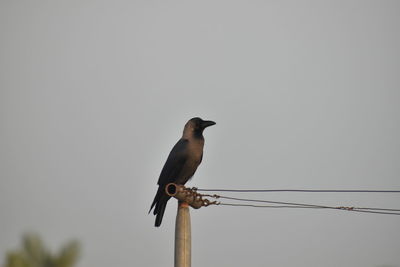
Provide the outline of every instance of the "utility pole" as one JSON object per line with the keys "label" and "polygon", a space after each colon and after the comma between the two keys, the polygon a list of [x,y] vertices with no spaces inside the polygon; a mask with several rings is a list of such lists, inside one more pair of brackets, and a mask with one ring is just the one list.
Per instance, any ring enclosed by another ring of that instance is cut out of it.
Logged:
{"label": "utility pole", "polygon": [[186,202],[178,201],[178,207],[176,219],[175,232],[175,250],[174,267],[191,267],[191,224],[190,217],[189,206]]}
{"label": "utility pole", "polygon": [[189,207],[190,206],[197,209],[203,206],[208,206],[214,204],[219,204],[215,201],[210,201],[207,199],[203,199],[201,194],[192,189],[186,188],[182,185],[178,185],[173,183],[171,183],[166,186],[165,190],[168,195],[177,199],[178,199],[178,205],[175,228],[175,248],[174,267],[191,267],[191,225]]}

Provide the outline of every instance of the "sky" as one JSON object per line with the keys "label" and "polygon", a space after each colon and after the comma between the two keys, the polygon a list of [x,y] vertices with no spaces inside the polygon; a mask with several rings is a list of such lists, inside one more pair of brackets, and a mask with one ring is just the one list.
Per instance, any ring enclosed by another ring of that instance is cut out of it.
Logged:
{"label": "sky", "polygon": [[[154,218],[148,211],[156,190],[158,176],[171,148],[181,136],[185,122],[195,116],[216,121],[216,125],[206,129],[203,162],[188,185],[203,188],[259,189],[373,189],[400,190],[400,1],[255,1],[218,0],[192,1],[115,1],[65,0],[49,1],[1,0],[0,8],[0,263],[7,251],[17,248],[22,234],[31,231],[39,233],[52,250],[56,250],[68,240],[78,239],[84,251],[77,267],[142,266],[172,266],[176,200],[169,201],[161,228],[154,228]],[[192,266],[367,267],[400,267],[400,216],[367,214],[332,210],[304,209],[281,209],[211,206],[191,211],[192,227]],[[347,194],[265,193],[230,195],[240,197],[340,206],[400,208],[400,196],[396,194]]]}

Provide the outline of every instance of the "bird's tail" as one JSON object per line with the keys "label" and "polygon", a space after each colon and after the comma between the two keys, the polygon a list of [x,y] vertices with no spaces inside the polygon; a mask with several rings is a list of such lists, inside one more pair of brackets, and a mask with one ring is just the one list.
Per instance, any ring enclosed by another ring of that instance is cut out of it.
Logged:
{"label": "bird's tail", "polygon": [[158,227],[160,226],[162,221],[167,202],[170,198],[171,197],[167,195],[164,190],[164,186],[160,185],[158,189],[157,193],[150,208],[149,213],[153,208],[155,206],[153,213],[155,216],[156,214],[155,226]]}

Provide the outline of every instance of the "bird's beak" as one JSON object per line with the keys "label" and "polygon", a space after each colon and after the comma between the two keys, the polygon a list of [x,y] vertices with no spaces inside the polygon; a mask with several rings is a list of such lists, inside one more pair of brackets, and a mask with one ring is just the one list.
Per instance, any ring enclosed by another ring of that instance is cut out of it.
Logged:
{"label": "bird's beak", "polygon": [[202,125],[203,130],[204,128],[217,124],[213,121],[204,121],[203,120]]}

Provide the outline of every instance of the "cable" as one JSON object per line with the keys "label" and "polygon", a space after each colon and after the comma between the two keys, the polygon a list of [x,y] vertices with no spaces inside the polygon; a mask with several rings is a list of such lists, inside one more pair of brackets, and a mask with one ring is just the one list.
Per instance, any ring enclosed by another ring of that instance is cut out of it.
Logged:
{"label": "cable", "polygon": [[217,205],[230,206],[245,207],[266,208],[321,208],[341,210],[356,212],[367,213],[379,214],[392,215],[400,215],[400,213],[392,212],[385,212],[369,210],[371,208],[359,208],[339,207],[335,207],[321,206],[317,207],[303,206],[290,206],[260,205],[245,204],[227,203],[220,203]]}
{"label": "cable", "polygon": [[230,197],[226,196],[212,195],[206,195],[216,198],[226,199],[238,201],[250,202],[265,203],[274,204],[278,204],[281,206],[275,205],[259,205],[247,204],[225,203],[219,203],[219,205],[236,206],[256,207],[271,208],[306,208],[327,209],[331,209],[353,211],[357,212],[370,213],[380,214],[395,215],[400,215],[400,209],[375,208],[367,208],[351,207],[337,206],[337,207],[311,204],[288,202],[274,201],[253,199]]}
{"label": "cable", "polygon": [[217,205],[228,206],[239,206],[248,207],[265,208],[310,208],[312,207],[301,206],[283,205],[261,205],[245,204],[229,203],[219,202],[221,203],[217,203]]}
{"label": "cable", "polygon": [[[217,199],[225,199],[237,201],[247,202],[266,203],[274,205],[262,205],[250,204],[232,203],[228,203],[213,201],[213,204],[218,205],[247,207],[268,208],[302,208],[325,209],[345,210],[350,211],[366,213],[382,214],[391,215],[400,215],[400,209],[384,208],[359,207],[339,206],[329,206],[312,204],[289,202],[277,201],[254,199],[233,197],[216,195],[216,194],[211,195],[209,194],[197,194],[203,197],[211,197]],[[364,193],[400,193],[400,191],[394,190],[321,190],[287,189],[282,189],[252,190],[230,189],[203,189],[193,188],[188,190],[193,192],[202,191],[207,191],[240,192],[334,192],[345,193],[349,192]]]}
{"label": "cable", "polygon": [[263,200],[251,199],[239,198],[223,196],[218,196],[218,198],[233,200],[239,201],[254,202],[264,203],[279,204],[295,206],[311,207],[316,208],[325,208],[325,206],[316,205],[310,204],[294,203],[290,202],[285,202],[275,201]]}
{"label": "cable", "polygon": [[297,192],[328,193],[400,193],[400,190],[328,190],[314,189],[316,190],[310,189],[208,189],[196,188],[197,191],[210,192],[246,192],[250,193],[255,192]]}
{"label": "cable", "polygon": [[395,211],[400,212],[400,209],[396,209],[380,208],[358,208],[356,209],[363,210],[373,210],[388,211]]}

